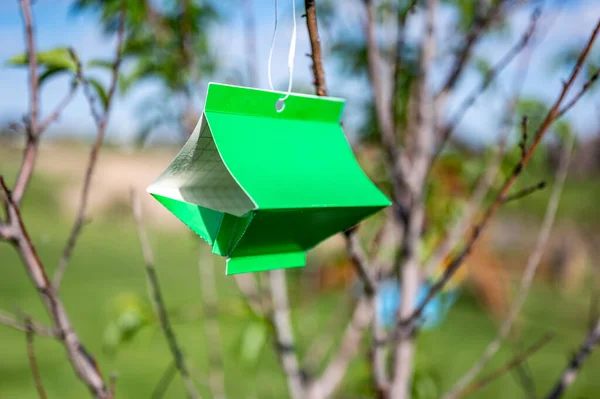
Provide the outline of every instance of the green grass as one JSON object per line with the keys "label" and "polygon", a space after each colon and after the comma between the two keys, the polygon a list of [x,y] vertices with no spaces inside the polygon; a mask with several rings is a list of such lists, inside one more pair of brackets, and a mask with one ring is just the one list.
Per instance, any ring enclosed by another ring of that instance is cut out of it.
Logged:
{"label": "green grass", "polygon": [[[115,371],[118,375],[118,398],[148,398],[171,359],[165,340],[155,325],[145,327],[129,341],[122,344],[115,353],[106,352],[103,343],[104,330],[114,318],[114,299],[126,293],[133,293],[146,300],[147,294],[142,258],[132,219],[125,214],[118,218],[95,221],[86,226],[75,251],[61,289],[61,295],[75,328],[90,351],[95,354],[105,376]],[[200,282],[197,270],[197,240],[190,234],[165,233],[153,229],[150,234],[165,299],[174,319],[176,332],[195,373],[203,381],[208,372],[207,347],[202,323]],[[417,372],[420,392],[428,392],[432,399],[450,387],[474,362],[495,334],[494,323],[469,295],[463,295],[440,329],[422,333],[418,338]],[[537,287],[530,298],[519,328],[521,345],[529,345],[547,332],[554,332],[555,339],[527,362],[540,395],[547,392],[565,365],[569,355],[583,339],[587,322],[586,296],[564,297],[547,288]],[[256,365],[245,364],[240,358],[238,341],[250,319],[240,313],[242,309],[232,280],[217,272],[220,311],[219,316],[227,393],[230,398],[282,398],[287,396],[285,381],[271,345],[265,346]],[[328,353],[334,352],[350,312],[350,300],[341,297],[341,293],[309,294],[298,288],[301,270],[289,271],[293,289],[292,310],[300,354],[305,355],[314,337],[331,337]],[[38,250],[49,271],[54,271],[71,224],[59,213],[54,192],[57,182],[35,178],[24,205],[24,217]],[[0,325],[0,398],[37,398],[27,359],[24,335]],[[21,309],[45,323],[48,319],[17,255],[11,246],[0,243],[0,309]],[[51,339],[39,337],[34,341],[43,382],[50,398],[85,398],[87,394],[85,387],[76,379],[62,347]],[[364,349],[352,364],[339,397],[350,398],[369,397],[368,354]],[[600,382],[595,372],[600,366],[600,355],[594,354],[567,395],[572,398],[596,398],[600,390]],[[508,373],[471,397],[476,398],[525,398],[514,373]],[[506,344],[486,369],[492,370],[514,356],[514,345]],[[185,398],[182,382],[176,377],[167,393],[166,398]],[[206,385],[199,385],[203,395],[210,398]]]}

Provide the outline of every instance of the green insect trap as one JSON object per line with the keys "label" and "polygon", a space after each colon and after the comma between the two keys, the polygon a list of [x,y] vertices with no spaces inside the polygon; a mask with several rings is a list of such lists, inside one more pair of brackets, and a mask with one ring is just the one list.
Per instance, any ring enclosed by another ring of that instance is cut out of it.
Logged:
{"label": "green insect trap", "polygon": [[226,274],[233,274],[305,266],[306,252],[323,240],[356,224],[361,220],[387,206],[391,203],[362,171],[344,135],[340,122],[344,101],[339,99],[291,94],[285,101],[283,109],[275,109],[283,93],[211,83],[209,87],[203,115],[190,138],[166,170],[146,190],[177,217],[212,246],[212,252],[227,258]]}

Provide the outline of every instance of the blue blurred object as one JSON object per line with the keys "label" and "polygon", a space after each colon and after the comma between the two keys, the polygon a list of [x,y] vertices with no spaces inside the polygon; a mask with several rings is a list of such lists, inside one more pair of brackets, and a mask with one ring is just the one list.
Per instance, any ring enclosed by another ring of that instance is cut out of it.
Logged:
{"label": "blue blurred object", "polygon": [[[380,286],[377,298],[377,315],[379,324],[387,328],[393,326],[400,303],[401,295],[401,288],[397,281],[393,280],[385,280]],[[434,329],[440,326],[445,319],[449,310],[455,302],[460,292],[455,288],[450,290],[442,292],[434,297],[426,306],[423,313],[421,328],[424,330]],[[417,304],[424,300],[431,286],[428,282],[422,284],[418,291]]]}

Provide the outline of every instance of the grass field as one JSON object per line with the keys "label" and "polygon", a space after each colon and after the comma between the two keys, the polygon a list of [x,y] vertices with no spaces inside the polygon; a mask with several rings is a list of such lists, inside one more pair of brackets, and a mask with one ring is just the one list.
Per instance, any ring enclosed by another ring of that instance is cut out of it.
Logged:
{"label": "grass field", "polygon": [[[114,304],[118,297],[134,294],[146,301],[147,293],[141,253],[132,219],[125,210],[112,217],[94,220],[86,227],[74,254],[60,292],[75,328],[90,351],[95,354],[104,374],[118,373],[117,398],[149,398],[159,379],[171,361],[167,346],[156,325],[147,326],[112,354],[103,345],[106,327],[114,320]],[[553,340],[526,363],[533,379],[538,395],[542,396],[556,380],[571,354],[583,339],[588,323],[588,294],[563,296],[548,288],[536,287],[528,302],[523,318],[517,326],[519,341],[506,344],[485,371],[491,371],[511,358],[520,346],[530,345],[548,332],[555,334]],[[175,322],[175,329],[204,396],[211,397],[204,383],[208,371],[207,346],[202,323],[202,308],[197,259],[197,240],[190,234],[174,230],[163,231],[153,226],[150,235],[166,302]],[[418,340],[417,384],[418,398],[436,398],[456,381],[478,357],[495,333],[495,324],[471,297],[463,295],[439,330],[421,333]],[[240,359],[239,339],[250,319],[240,314],[241,305],[233,281],[217,271],[222,346],[227,393],[230,398],[287,398],[286,383],[271,345],[264,346],[257,362],[249,365]],[[71,224],[60,211],[57,194],[60,183],[45,177],[35,179],[24,203],[23,214],[37,248],[49,271],[57,264]],[[298,338],[299,351],[303,357],[315,337],[332,338],[331,352],[348,319],[351,304],[336,291],[316,295],[304,295],[302,290],[294,289],[292,313]],[[25,337],[21,333],[0,325],[0,398],[37,398],[27,359]],[[38,320],[47,321],[47,317],[18,257],[12,247],[2,242],[0,246],[0,309],[18,309],[31,314]],[[37,338],[35,344],[43,382],[50,398],[86,398],[87,392],[83,385],[77,381],[60,345],[47,338]],[[353,364],[338,398],[370,398],[367,353],[362,353]],[[600,354],[593,354],[566,397],[573,398],[600,398],[600,379],[596,377],[600,362]],[[518,382],[517,373],[512,371],[470,397],[477,398],[512,398],[527,397]],[[185,398],[181,381],[176,377],[164,397],[169,398]],[[292,287],[298,287],[301,271],[292,271],[288,274]]]}

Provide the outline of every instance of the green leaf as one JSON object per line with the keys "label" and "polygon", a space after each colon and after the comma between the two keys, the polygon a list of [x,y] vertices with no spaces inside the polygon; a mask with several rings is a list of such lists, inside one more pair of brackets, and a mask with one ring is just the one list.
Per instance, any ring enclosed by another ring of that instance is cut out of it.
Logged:
{"label": "green leaf", "polygon": [[250,364],[255,364],[258,359],[267,340],[268,331],[265,323],[259,323],[255,322],[250,324],[243,332],[242,341],[240,351],[240,356],[243,361]]}
{"label": "green leaf", "polygon": [[[50,69],[56,69],[76,71],[77,65],[76,60],[73,55],[75,54],[70,49],[65,47],[59,47],[46,51],[38,52],[36,56],[38,64],[46,67]],[[28,60],[29,58],[27,54],[23,53],[10,58],[7,62],[8,65],[15,66],[24,66],[28,64]]]}
{"label": "green leaf", "polygon": [[39,80],[39,84],[40,86],[46,82],[49,78],[59,74],[68,72],[69,71],[65,69],[55,68],[49,68],[40,75],[38,79]]}
{"label": "green leaf", "polygon": [[483,58],[479,57],[474,60],[474,66],[477,71],[484,77],[484,79],[488,77],[491,72],[492,68],[488,61]]}
{"label": "green leaf", "polygon": [[139,309],[129,309],[120,315],[117,321],[117,326],[119,330],[121,338],[124,341],[132,339],[135,334],[145,325],[144,318]]}
{"label": "green leaf", "polygon": [[105,109],[106,109],[108,105],[108,96],[106,91],[102,85],[97,79],[93,78],[87,78],[87,82],[93,87],[97,95],[100,100],[104,110]]}
{"label": "green leaf", "polygon": [[95,60],[91,60],[86,64],[86,68],[95,68],[93,67],[100,68],[110,70],[111,70],[111,72],[114,67],[114,63],[112,61],[96,59]]}
{"label": "green leaf", "polygon": [[110,353],[114,353],[118,346],[121,341],[121,333],[118,326],[115,322],[110,322],[106,327],[104,331],[103,338],[103,348],[106,352]]}

